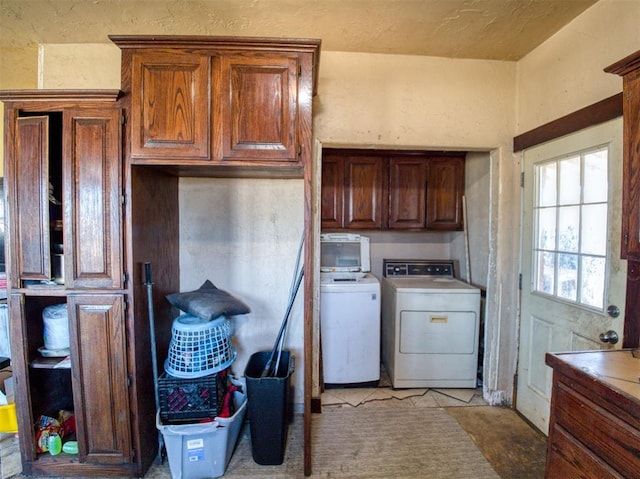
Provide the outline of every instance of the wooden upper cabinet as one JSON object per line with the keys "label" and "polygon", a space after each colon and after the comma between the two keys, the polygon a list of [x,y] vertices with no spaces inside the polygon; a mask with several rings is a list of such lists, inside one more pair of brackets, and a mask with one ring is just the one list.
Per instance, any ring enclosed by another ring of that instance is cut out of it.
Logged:
{"label": "wooden upper cabinet", "polygon": [[130,94],[131,116],[130,124],[131,136],[130,157],[132,163],[172,165],[178,174],[186,176],[219,176],[302,177],[305,164],[311,161],[312,100],[315,93],[320,41],[309,39],[282,39],[239,37],[139,36],[109,36],[122,50],[122,90]]}
{"label": "wooden upper cabinet", "polygon": [[216,154],[224,160],[262,160],[297,161],[298,151],[297,130],[298,78],[299,63],[297,55],[239,53],[220,56],[219,97],[217,104],[220,114],[214,122],[214,129],[221,137],[214,143],[220,146],[222,151]]}
{"label": "wooden upper cabinet", "polygon": [[344,159],[345,184],[344,191],[344,208],[343,227],[354,229],[380,229],[386,227],[388,215],[387,210],[388,205],[387,190],[388,186],[387,165],[385,160],[377,156],[353,156]]}
{"label": "wooden upper cabinet", "polygon": [[344,163],[341,158],[337,156],[327,155],[322,161],[321,198],[321,228],[343,228],[343,207],[344,185]]}
{"label": "wooden upper cabinet", "polygon": [[442,157],[440,158],[430,158],[428,164],[427,195],[427,213],[426,228],[434,230],[457,230],[463,228],[462,207],[462,199],[464,188],[464,157]]}
{"label": "wooden upper cabinet", "polygon": [[426,157],[390,157],[389,162],[389,218],[388,225],[390,229],[418,230],[426,228],[426,204],[428,165]]}
{"label": "wooden upper cabinet", "polygon": [[623,189],[621,257],[640,262],[640,51],[633,54],[606,68],[606,72],[622,75],[623,81],[623,115],[624,119],[623,160]]}
{"label": "wooden upper cabinet", "polygon": [[321,227],[325,229],[386,229],[411,231],[432,230],[462,230],[462,198],[464,191],[464,156],[438,155],[433,152],[398,152],[338,149],[327,149],[323,152],[321,188]]}
{"label": "wooden upper cabinet", "polygon": [[209,127],[211,117],[210,90],[210,57],[199,54],[156,52],[145,52],[132,55],[131,91],[131,158],[187,159],[206,160],[210,159],[210,150]]}

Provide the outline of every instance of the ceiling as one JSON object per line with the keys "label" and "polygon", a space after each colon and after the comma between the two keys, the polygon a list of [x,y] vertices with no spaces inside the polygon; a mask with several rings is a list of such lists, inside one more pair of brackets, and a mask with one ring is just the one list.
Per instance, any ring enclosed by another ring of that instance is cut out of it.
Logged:
{"label": "ceiling", "polygon": [[108,43],[108,34],[171,34],[321,38],[323,51],[335,51],[415,55],[516,61],[523,57],[598,0],[134,0],[0,0],[0,48],[19,48],[40,43]]}

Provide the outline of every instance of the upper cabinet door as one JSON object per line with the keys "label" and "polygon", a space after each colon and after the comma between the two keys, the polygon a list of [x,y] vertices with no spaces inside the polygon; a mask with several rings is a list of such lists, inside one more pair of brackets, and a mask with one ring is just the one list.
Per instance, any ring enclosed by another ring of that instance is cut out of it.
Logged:
{"label": "upper cabinet door", "polygon": [[179,159],[209,160],[210,156],[210,141],[209,134],[211,111],[209,94],[210,88],[210,56],[184,53],[146,52],[133,55],[131,82],[131,158]]}
{"label": "upper cabinet door", "polygon": [[440,230],[453,230],[462,229],[463,225],[462,210],[462,199],[464,188],[464,158],[453,157],[429,158],[427,197],[427,229]]}
{"label": "upper cabinet door", "polygon": [[322,163],[321,198],[321,228],[343,228],[343,211],[344,179],[344,163],[342,157],[329,155],[323,158]]}
{"label": "upper cabinet door", "polygon": [[122,270],[121,208],[122,201],[120,157],[121,131],[121,109],[104,109],[95,110],[80,109],[65,111],[63,123],[65,134],[63,138],[64,161],[63,166],[64,217],[65,247],[65,286],[72,288],[121,288],[123,283]]}
{"label": "upper cabinet door", "polygon": [[15,134],[7,136],[15,139],[7,153],[6,172],[9,183],[9,198],[11,257],[15,274],[10,276],[13,288],[21,287],[23,280],[46,281],[51,280],[50,225],[49,202],[49,118],[45,116],[35,116],[15,119]]}
{"label": "upper cabinet door", "polygon": [[214,91],[220,92],[213,128],[220,136],[214,145],[222,150],[214,153],[215,158],[220,157],[224,160],[254,160],[299,162],[298,136],[297,131],[299,58],[294,54],[274,54],[239,53],[220,56],[220,76],[215,75],[219,85],[214,85]]}
{"label": "upper cabinet door", "polygon": [[385,228],[387,224],[388,198],[387,192],[388,182],[386,162],[385,158],[377,156],[353,156],[345,159],[344,227],[356,229],[378,229]]}
{"label": "upper cabinet door", "polygon": [[418,229],[424,229],[426,225],[426,200],[428,163],[426,157],[391,157],[389,161],[389,228],[409,230]]}

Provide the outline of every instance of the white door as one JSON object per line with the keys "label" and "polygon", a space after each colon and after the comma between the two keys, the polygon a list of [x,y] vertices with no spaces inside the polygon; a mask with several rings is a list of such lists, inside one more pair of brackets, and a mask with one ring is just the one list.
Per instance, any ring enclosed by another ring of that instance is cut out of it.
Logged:
{"label": "white door", "polygon": [[[626,261],[620,260],[621,192],[622,182],[622,119],[618,118],[525,151],[523,161],[524,182],[523,199],[521,319],[516,401],[516,409],[543,432],[548,434],[552,371],[545,363],[545,353],[621,347],[626,281]],[[617,342],[602,335],[613,330],[621,339]]]}

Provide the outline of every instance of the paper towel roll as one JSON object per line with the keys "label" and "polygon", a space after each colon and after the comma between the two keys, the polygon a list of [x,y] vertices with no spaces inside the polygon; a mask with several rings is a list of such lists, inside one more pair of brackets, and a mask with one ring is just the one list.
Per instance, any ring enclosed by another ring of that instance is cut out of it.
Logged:
{"label": "paper towel roll", "polygon": [[44,347],[50,350],[66,349],[70,347],[69,334],[69,329],[67,307],[66,303],[46,307],[43,311],[44,333],[43,331]]}

